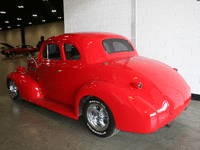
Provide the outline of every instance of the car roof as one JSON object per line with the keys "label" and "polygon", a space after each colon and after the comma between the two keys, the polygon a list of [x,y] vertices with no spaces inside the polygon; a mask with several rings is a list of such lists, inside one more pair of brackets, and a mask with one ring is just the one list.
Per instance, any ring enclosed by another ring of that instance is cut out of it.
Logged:
{"label": "car roof", "polygon": [[[89,63],[94,63],[111,60],[112,59],[123,57],[128,57],[132,55],[137,55],[137,53],[135,49],[130,40],[129,40],[123,36],[117,34],[101,32],[85,32],[81,33],[69,33],[57,36],[52,37],[46,40],[44,43],[48,42],[57,41],[67,41],[75,44],[74,46],[80,50],[81,57]],[[126,52],[121,53],[107,54],[107,53],[104,48],[102,42],[106,39],[112,39],[110,38],[123,39],[127,40],[130,42],[134,49],[134,52],[130,52],[126,53]]]}
{"label": "car roof", "polygon": [[100,39],[105,38],[103,39],[110,38],[124,38],[123,36],[116,34],[112,33],[100,32],[81,32],[79,33],[68,33],[61,35],[55,36],[48,39],[47,40],[47,41],[56,40],[63,40],[72,39],[76,38],[74,39],[79,39],[83,38],[85,39],[89,38],[95,40],[97,37],[97,39],[102,38]]}
{"label": "car roof", "polygon": [[122,36],[117,34],[104,32],[79,32],[75,33],[68,33],[56,36],[55,36],[49,39],[55,38],[53,39],[62,38],[66,38],[66,36],[72,36],[85,37],[89,36],[89,37],[93,36],[94,37],[101,37],[114,36],[118,36],[122,37]]}

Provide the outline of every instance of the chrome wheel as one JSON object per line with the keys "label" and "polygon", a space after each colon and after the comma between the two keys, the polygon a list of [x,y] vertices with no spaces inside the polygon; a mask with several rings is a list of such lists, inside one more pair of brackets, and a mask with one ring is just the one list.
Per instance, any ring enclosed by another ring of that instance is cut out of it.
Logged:
{"label": "chrome wheel", "polygon": [[98,136],[103,138],[108,137],[110,137],[117,133],[118,131],[116,127],[114,118],[112,113],[108,106],[107,106],[105,102],[104,102],[100,99],[96,97],[91,96],[85,104],[84,103],[83,109],[83,113],[85,121],[85,124],[88,128],[93,133]]}
{"label": "chrome wheel", "polygon": [[99,131],[103,131],[107,129],[109,125],[109,116],[107,111],[104,106],[103,106],[100,104],[92,104],[88,107],[87,112],[88,123],[96,130]]}
{"label": "chrome wheel", "polygon": [[16,98],[18,95],[18,89],[14,82],[11,80],[9,83],[9,88],[8,86],[9,93],[12,98]]}

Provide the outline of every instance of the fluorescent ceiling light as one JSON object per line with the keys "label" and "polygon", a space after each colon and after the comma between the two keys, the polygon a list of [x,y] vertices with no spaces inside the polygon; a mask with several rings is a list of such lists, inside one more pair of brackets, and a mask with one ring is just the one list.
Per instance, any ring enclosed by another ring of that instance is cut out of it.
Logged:
{"label": "fluorescent ceiling light", "polygon": [[0,14],[6,14],[6,12],[4,11],[0,11]]}
{"label": "fluorescent ceiling light", "polygon": [[5,23],[9,23],[9,21],[5,21]]}
{"label": "fluorescent ceiling light", "polygon": [[37,14],[34,14],[31,16],[36,17],[37,17]]}
{"label": "fluorescent ceiling light", "polygon": [[25,7],[21,5],[19,6],[17,7],[19,8],[23,8]]}
{"label": "fluorescent ceiling light", "polygon": [[52,10],[53,13],[57,12],[55,11],[57,10]]}
{"label": "fluorescent ceiling light", "polygon": [[17,20],[22,20],[22,18],[17,18]]}

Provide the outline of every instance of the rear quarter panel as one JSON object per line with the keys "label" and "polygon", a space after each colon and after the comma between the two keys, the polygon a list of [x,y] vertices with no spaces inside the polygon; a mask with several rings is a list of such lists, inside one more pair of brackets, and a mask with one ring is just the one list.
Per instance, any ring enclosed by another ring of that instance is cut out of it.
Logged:
{"label": "rear quarter panel", "polygon": [[[148,103],[144,100],[138,97],[135,97],[132,92],[124,88],[108,82],[102,81],[92,81],[82,87],[77,95],[76,100],[76,116],[78,113],[78,108],[80,99],[85,96],[91,95],[99,98],[105,102],[110,109],[113,114],[115,120],[116,126],[119,130],[133,132],[139,133],[142,131],[143,133],[151,131],[150,130],[151,124],[149,116],[150,116],[150,113],[154,112],[154,108]],[[143,128],[146,127],[146,129]]]}

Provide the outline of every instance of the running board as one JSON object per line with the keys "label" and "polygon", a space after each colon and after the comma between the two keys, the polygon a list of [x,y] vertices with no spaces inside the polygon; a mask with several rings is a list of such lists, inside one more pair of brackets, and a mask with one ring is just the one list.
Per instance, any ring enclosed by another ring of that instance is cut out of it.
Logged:
{"label": "running board", "polygon": [[35,104],[43,107],[58,113],[68,117],[74,119],[78,120],[78,118],[75,114],[75,108],[73,106],[69,105],[67,105],[63,103],[57,101],[45,99],[46,98],[40,98],[42,99],[38,99],[26,100],[28,101]]}

